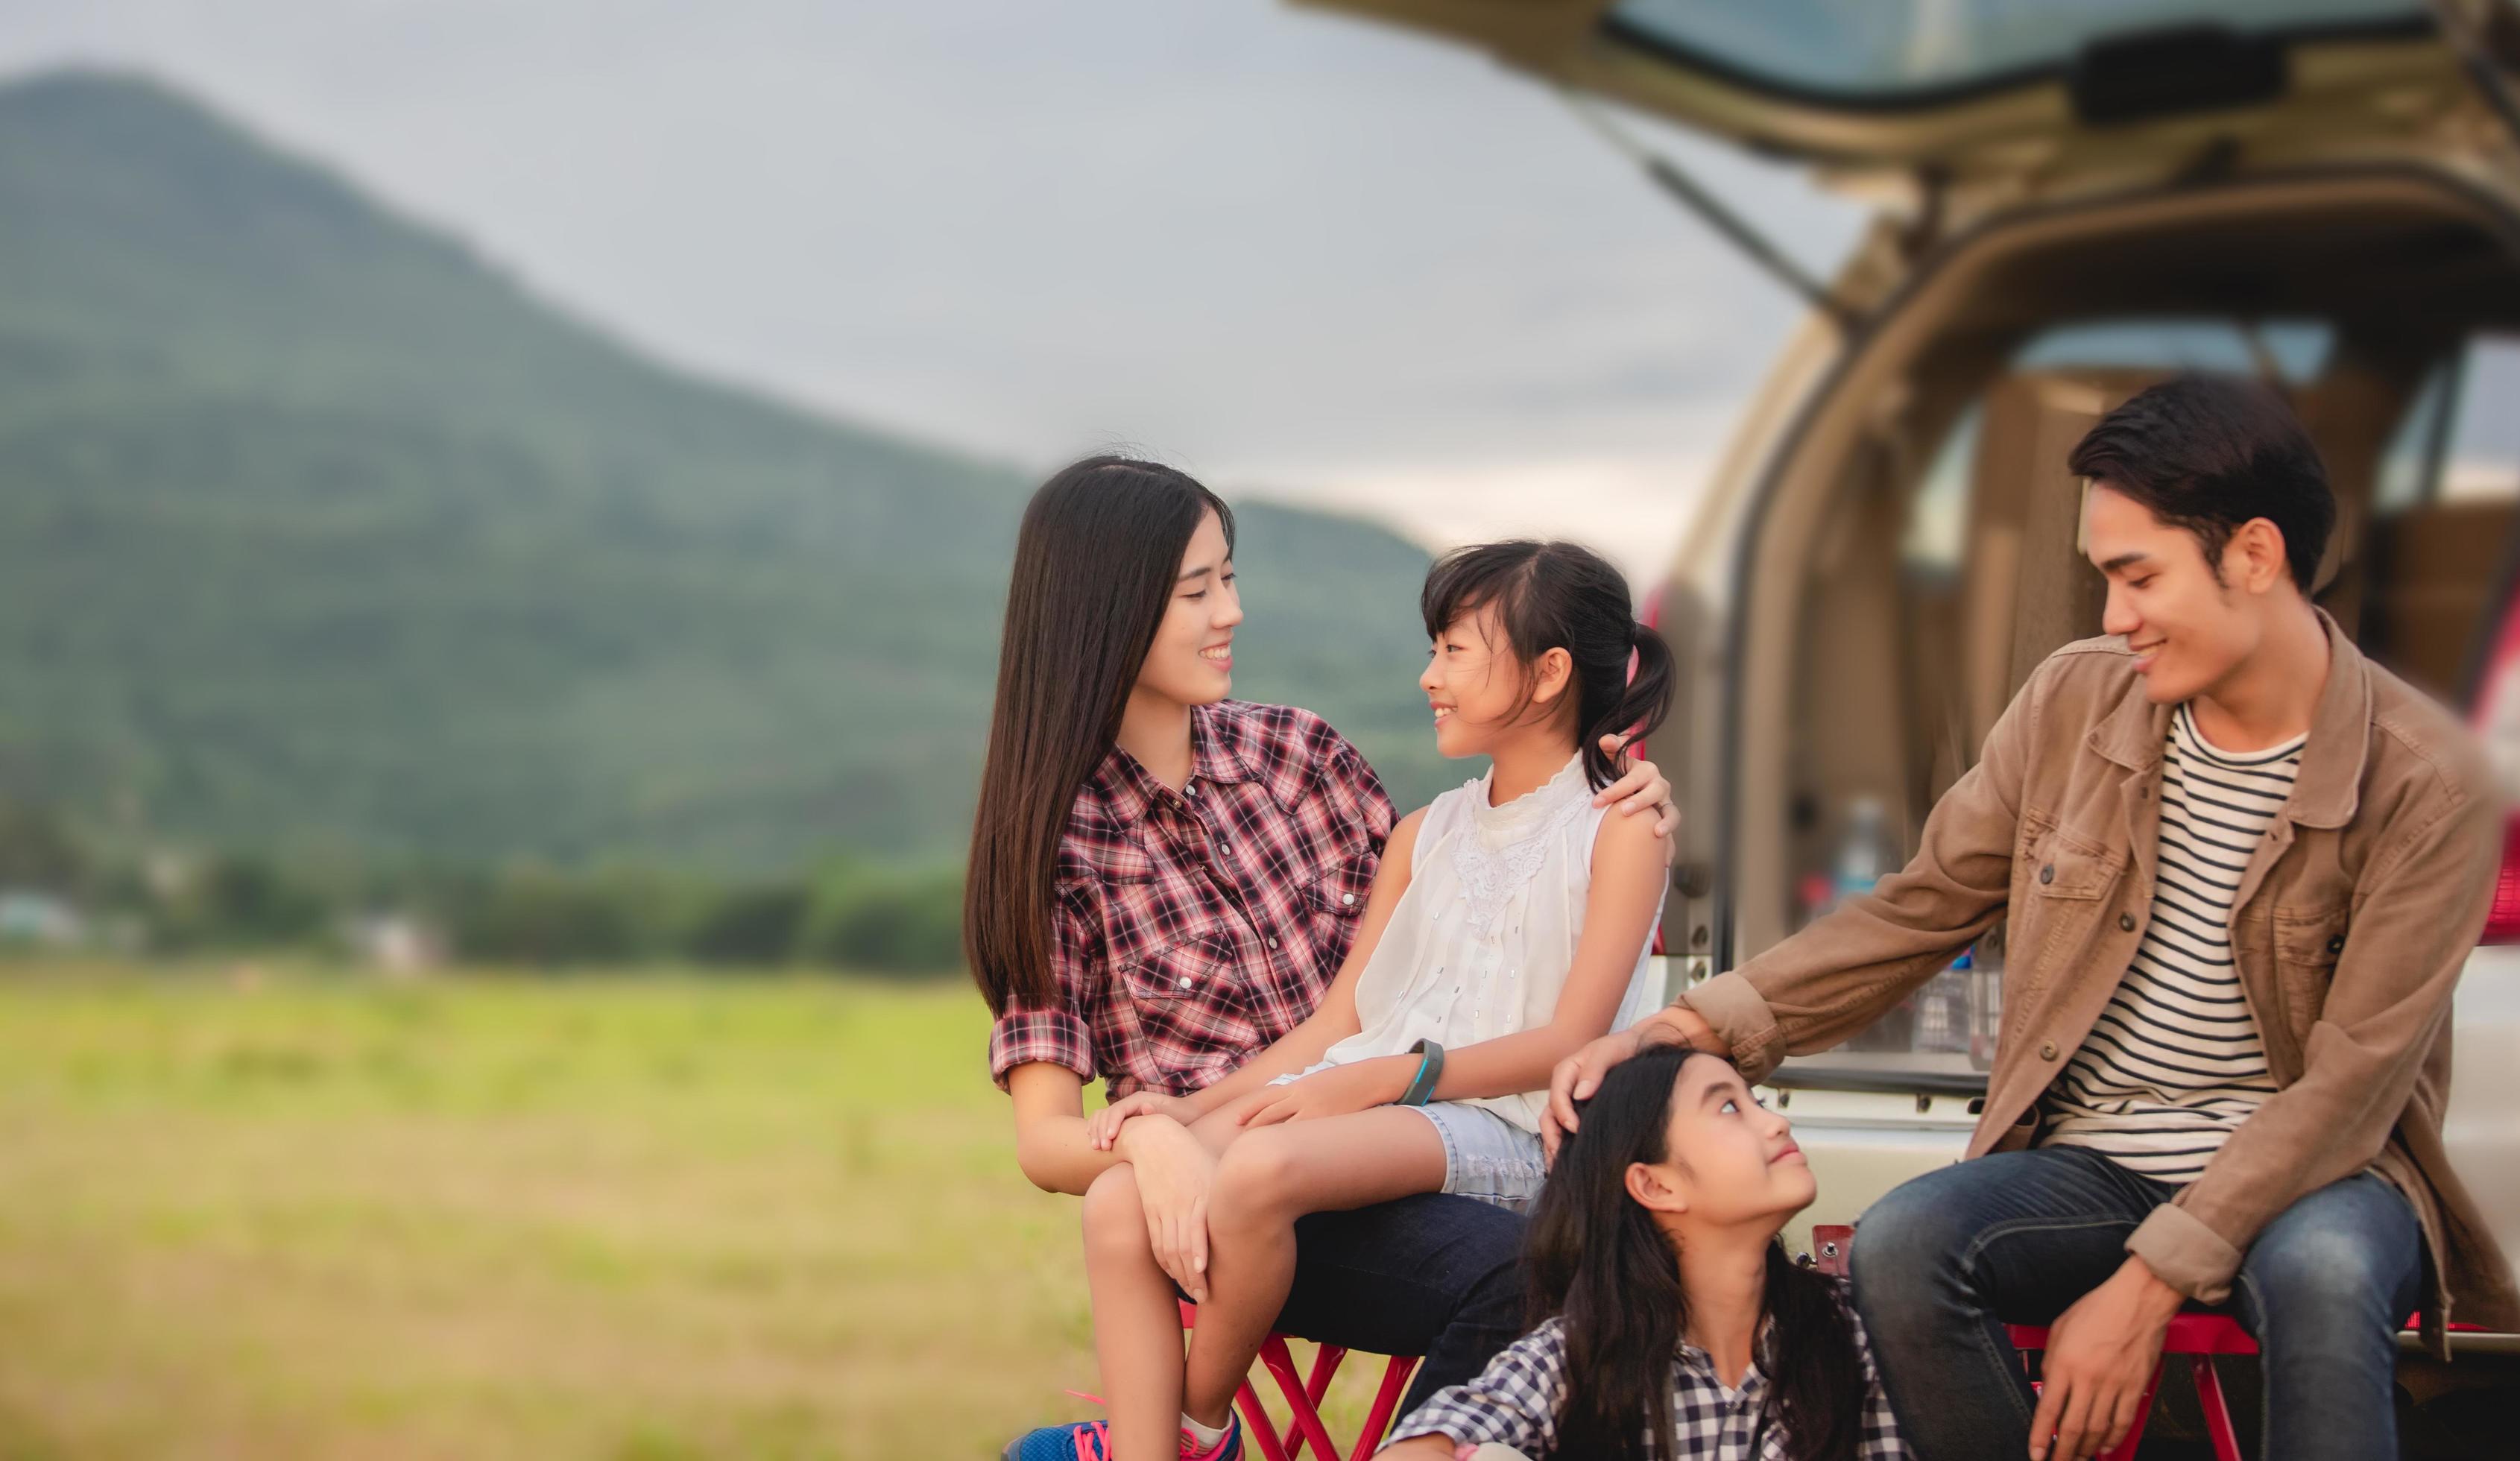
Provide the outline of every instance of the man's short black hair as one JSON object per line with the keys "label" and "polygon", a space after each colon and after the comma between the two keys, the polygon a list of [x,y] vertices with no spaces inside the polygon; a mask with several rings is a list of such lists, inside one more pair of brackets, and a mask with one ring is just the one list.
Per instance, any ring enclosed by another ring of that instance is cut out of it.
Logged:
{"label": "man's short black hair", "polygon": [[2306,597],[2311,591],[2336,516],[2335,501],[2318,451],[2294,413],[2272,388],[2250,379],[2199,374],[2179,377],[2147,388],[2105,416],[2078,444],[2067,459],[2070,472],[2143,503],[2161,522],[2185,528],[2197,538],[2219,584],[2221,556],[2234,530],[2254,518],[2268,519],[2281,533],[2291,579]]}

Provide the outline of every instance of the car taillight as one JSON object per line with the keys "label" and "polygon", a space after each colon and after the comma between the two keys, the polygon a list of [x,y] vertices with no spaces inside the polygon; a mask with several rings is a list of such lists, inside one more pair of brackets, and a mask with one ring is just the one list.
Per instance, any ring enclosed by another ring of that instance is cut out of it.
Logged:
{"label": "car taillight", "polygon": [[2492,909],[2481,941],[2485,943],[2520,943],[2520,598],[2507,607],[2475,699],[2472,723],[2512,810],[2507,812],[2499,868]]}

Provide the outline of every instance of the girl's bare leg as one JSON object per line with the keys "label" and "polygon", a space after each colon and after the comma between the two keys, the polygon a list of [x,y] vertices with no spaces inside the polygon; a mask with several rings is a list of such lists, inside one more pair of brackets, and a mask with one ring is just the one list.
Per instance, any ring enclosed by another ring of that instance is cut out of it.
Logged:
{"label": "girl's bare leg", "polygon": [[1383,1107],[1350,1115],[1246,1129],[1221,1153],[1209,1198],[1209,1293],[1191,1340],[1186,1382],[1187,1413],[1204,1425],[1220,1425],[1290,1290],[1295,1265],[1294,1221],[1311,1212],[1348,1210],[1442,1188],[1446,1166],[1443,1144],[1432,1123],[1415,1109]]}

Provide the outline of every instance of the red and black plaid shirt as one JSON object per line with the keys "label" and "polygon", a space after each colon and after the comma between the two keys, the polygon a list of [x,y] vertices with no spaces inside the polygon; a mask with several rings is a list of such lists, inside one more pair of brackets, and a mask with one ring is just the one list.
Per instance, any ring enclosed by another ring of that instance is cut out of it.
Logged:
{"label": "red and black plaid shirt", "polygon": [[992,1030],[990,1067],[999,1085],[1016,1065],[1049,1061],[1104,1080],[1113,1099],[1143,1087],[1179,1096],[1213,1084],[1312,1014],[1348,952],[1395,811],[1363,755],[1317,715],[1292,708],[1227,702],[1192,710],[1193,770],[1182,794],[1162,786],[1127,752],[1114,749],[1078,795],[1058,854],[1053,954],[1059,996],[1049,1004],[1012,1003]]}

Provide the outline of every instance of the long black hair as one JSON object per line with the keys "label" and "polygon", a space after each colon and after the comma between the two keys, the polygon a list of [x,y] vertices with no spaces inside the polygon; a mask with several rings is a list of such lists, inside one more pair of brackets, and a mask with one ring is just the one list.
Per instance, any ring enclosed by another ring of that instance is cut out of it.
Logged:
{"label": "long black hair", "polygon": [[[1578,1107],[1581,1129],[1565,1138],[1538,1201],[1526,1238],[1529,1322],[1562,1321],[1570,1385],[1560,1420],[1557,1455],[1640,1461],[1649,1454],[1676,1456],[1670,1366],[1688,1326],[1688,1305],[1675,1251],[1651,1213],[1626,1192],[1626,1172],[1632,1164],[1664,1162],[1672,1098],[1681,1069],[1689,1058],[1719,1059],[1679,1044],[1658,1044],[1610,1070],[1596,1094]],[[1867,1383],[1851,1321],[1831,1280],[1796,1265],[1774,1241],[1767,1252],[1763,1308],[1767,1321],[1757,1362],[1769,1385],[1767,1404],[1794,1461],[1853,1461],[1857,1454]]]}
{"label": "long black hair", "polygon": [[[1552,648],[1565,648],[1573,663],[1574,728],[1589,781],[1598,790],[1621,774],[1616,758],[1598,745],[1604,735],[1623,735],[1621,750],[1659,727],[1670,709],[1674,680],[1673,658],[1658,634],[1635,620],[1625,580],[1609,564],[1583,547],[1567,542],[1509,540],[1457,549],[1432,566],[1421,591],[1421,614],[1429,639],[1438,638],[1465,614],[1492,607],[1514,658],[1529,667]],[[1522,708],[1529,708],[1530,680],[1526,674]]]}
{"label": "long black hair", "polygon": [[1054,475],[1034,493],[1020,524],[1006,611],[993,714],[968,862],[964,927],[968,966],[993,1013],[1004,1014],[1011,1000],[1039,1001],[1055,993],[1050,948],[1057,852],[1076,796],[1118,738],[1123,710],[1171,600],[1184,553],[1206,514],[1219,516],[1231,553],[1235,530],[1233,512],[1213,492],[1175,468],[1119,456],[1100,455],[1078,461]]}

